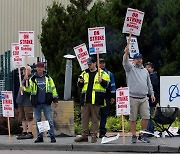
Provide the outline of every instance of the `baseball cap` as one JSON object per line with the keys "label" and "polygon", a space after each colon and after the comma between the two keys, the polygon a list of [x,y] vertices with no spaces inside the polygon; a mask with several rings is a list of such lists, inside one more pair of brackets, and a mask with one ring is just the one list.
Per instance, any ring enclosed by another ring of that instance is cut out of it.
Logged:
{"label": "baseball cap", "polygon": [[146,62],[148,63],[145,63],[145,68],[147,64],[148,65],[152,67],[153,68],[154,68],[154,64],[150,62]]}
{"label": "baseball cap", "polygon": [[36,65],[36,67],[44,67],[44,63],[42,62],[38,62]]}
{"label": "baseball cap", "polygon": [[89,57],[87,63],[87,64],[91,64],[96,62],[96,59],[92,57]]}
{"label": "baseball cap", "polygon": [[106,61],[102,58],[100,58],[99,60],[100,62],[104,62]]}
{"label": "baseball cap", "polygon": [[143,58],[141,53],[137,53],[135,54],[133,59]]}

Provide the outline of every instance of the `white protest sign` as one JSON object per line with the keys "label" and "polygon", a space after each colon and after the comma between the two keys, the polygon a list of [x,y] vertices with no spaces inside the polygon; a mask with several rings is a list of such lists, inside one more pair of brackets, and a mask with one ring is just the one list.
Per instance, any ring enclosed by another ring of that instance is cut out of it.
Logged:
{"label": "white protest sign", "polygon": [[118,88],[116,91],[116,114],[117,116],[122,115],[129,115],[130,113],[130,108],[129,93],[129,89],[128,87],[124,87],[122,88]]}
{"label": "white protest sign", "polygon": [[50,130],[49,122],[47,121],[40,121],[42,122],[37,122],[38,129],[40,133],[43,132]]}
{"label": "white protest sign", "polygon": [[103,137],[101,142],[102,144],[110,142],[118,139],[120,135],[119,134],[118,132],[117,136],[109,137]]}
{"label": "white protest sign", "polygon": [[19,46],[20,56],[34,57],[34,31],[19,31]]}
{"label": "white protest sign", "polygon": [[[136,53],[139,53],[139,50],[137,41],[137,37],[133,37],[132,35],[129,46],[130,57],[133,58]],[[128,43],[128,41],[129,37],[126,37]]]}
{"label": "white protest sign", "polygon": [[165,107],[169,106],[172,107],[176,107],[180,108],[180,76],[160,76],[160,105],[161,107]]}
{"label": "white protest sign", "polygon": [[128,8],[127,11],[124,24],[123,29],[123,33],[132,33],[134,35],[139,36],[140,34],[141,29],[143,21],[144,16],[144,12],[140,11],[136,9]]}
{"label": "white protest sign", "polygon": [[14,117],[14,105],[13,100],[12,91],[1,91],[2,106],[3,116],[4,117]]}
{"label": "white protest sign", "polygon": [[90,55],[100,53],[106,53],[106,46],[105,31],[105,27],[96,27],[94,28],[88,28],[88,32],[89,46],[89,53]]}
{"label": "white protest sign", "polygon": [[14,68],[25,66],[25,62],[24,58],[20,56],[19,48],[19,44],[17,43],[13,43],[11,44],[12,58],[12,63]]}
{"label": "white protest sign", "polygon": [[73,48],[74,50],[79,63],[82,71],[88,68],[87,61],[87,60],[89,57],[88,51],[86,47],[86,44],[84,43],[80,45]]}

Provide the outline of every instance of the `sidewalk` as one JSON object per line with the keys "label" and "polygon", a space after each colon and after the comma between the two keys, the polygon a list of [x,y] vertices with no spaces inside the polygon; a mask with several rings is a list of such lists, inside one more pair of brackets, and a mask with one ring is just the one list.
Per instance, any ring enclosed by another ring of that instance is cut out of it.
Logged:
{"label": "sidewalk", "polygon": [[9,143],[8,139],[8,135],[1,135],[0,138],[0,150],[50,150],[71,151],[86,151],[107,152],[140,152],[138,153],[145,152],[156,152],[156,153],[160,152],[160,153],[164,152],[175,153],[180,152],[180,137],[176,137],[170,138],[169,137],[163,138],[150,138],[151,142],[152,143],[142,143],[139,141],[135,144],[131,144],[131,137],[125,137],[125,144],[122,144],[122,136],[120,136],[118,140],[110,142],[111,143],[101,144],[101,138],[100,140],[99,138],[97,143],[91,143],[90,140],[92,138],[89,138],[89,142],[79,143],[75,143],[74,141],[74,137],[57,137],[57,142],[55,143],[50,143],[50,138],[46,137],[44,138],[44,142],[42,143],[36,143],[35,145],[34,140],[36,139],[21,140],[17,140],[15,135],[11,137],[11,142]]}

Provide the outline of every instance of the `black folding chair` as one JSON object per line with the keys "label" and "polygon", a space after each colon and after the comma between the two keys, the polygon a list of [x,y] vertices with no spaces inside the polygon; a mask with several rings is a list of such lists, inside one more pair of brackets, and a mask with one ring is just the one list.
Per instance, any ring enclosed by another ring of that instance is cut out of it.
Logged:
{"label": "black folding chair", "polygon": [[[168,133],[169,137],[174,137],[174,135],[168,130],[172,124],[175,120],[178,113],[178,110],[180,110],[176,107],[158,107],[156,108],[155,117],[153,119],[154,123],[155,121],[156,127],[157,125],[160,129],[160,132],[162,136],[162,132],[166,131]],[[169,125],[165,127],[164,125]]]}

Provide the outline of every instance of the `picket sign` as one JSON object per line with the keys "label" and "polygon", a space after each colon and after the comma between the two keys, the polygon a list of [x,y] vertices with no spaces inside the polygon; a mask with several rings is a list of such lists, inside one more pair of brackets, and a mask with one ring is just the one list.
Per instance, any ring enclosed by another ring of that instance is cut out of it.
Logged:
{"label": "picket sign", "polygon": [[122,130],[123,140],[123,144],[125,144],[125,140],[124,127],[124,115],[129,115],[130,113],[130,108],[129,93],[129,88],[127,87],[120,87],[122,88],[118,88],[116,91],[116,115],[119,116],[121,115],[122,119]]}
{"label": "picket sign", "polygon": [[87,61],[89,57],[89,55],[88,51],[86,47],[86,44],[84,43],[82,44],[81,44],[73,48],[74,50],[79,63],[82,71],[88,68]]}
{"label": "picket sign", "polygon": [[[132,59],[136,53],[139,53],[139,50],[137,41],[137,37],[133,36],[131,36],[130,42],[128,48],[129,46],[129,50],[130,56]],[[130,37],[126,36],[127,42],[128,43],[129,38]]]}
{"label": "picket sign", "polygon": [[42,122],[37,122],[38,129],[40,133],[43,132],[50,130],[49,122],[47,121],[40,121]]}
{"label": "picket sign", "polygon": [[91,55],[99,53],[99,54],[104,53],[106,53],[106,44],[105,31],[105,27],[96,27],[94,28],[88,28],[88,32],[89,48],[89,54]]}
{"label": "picket sign", "polygon": [[[19,47],[19,43],[12,43],[11,46],[12,60],[13,68],[18,68],[19,79],[20,87],[22,87],[22,83],[21,76],[20,67],[22,67],[26,65],[24,59],[24,57],[20,56]],[[23,93],[21,90],[21,95],[23,95]]]}
{"label": "picket sign", "polygon": [[126,33],[132,33],[134,35],[139,36],[140,34],[141,29],[143,21],[144,16],[144,12],[140,11],[136,9],[128,8],[126,14],[125,20],[123,28],[123,31],[121,32]]}
{"label": "picket sign", "polygon": [[11,142],[11,138],[10,125],[10,117],[14,117],[14,105],[13,100],[12,91],[1,91],[2,107],[3,113],[3,117],[7,117],[8,125],[9,142]]}
{"label": "picket sign", "polygon": [[[27,75],[28,57],[34,57],[34,31],[19,31],[19,41],[20,55],[23,57],[25,57],[26,69],[26,77]],[[28,80],[26,80],[26,87],[28,87]]]}

